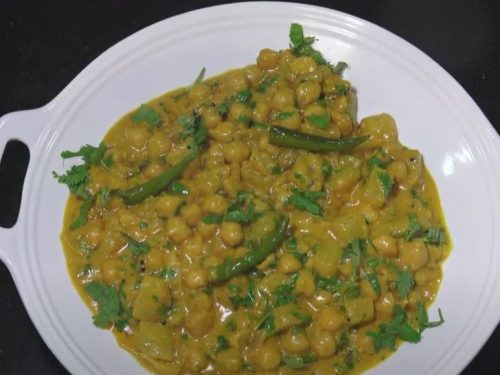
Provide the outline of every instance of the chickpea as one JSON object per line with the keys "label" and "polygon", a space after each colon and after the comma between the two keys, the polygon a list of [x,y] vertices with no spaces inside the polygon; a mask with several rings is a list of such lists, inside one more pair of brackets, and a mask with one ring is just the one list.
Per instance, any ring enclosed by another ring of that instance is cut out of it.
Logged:
{"label": "chickpea", "polygon": [[181,216],[185,219],[187,224],[191,227],[193,227],[197,225],[200,221],[202,216],[202,214],[200,206],[194,203],[190,203],[185,205],[181,208]]}
{"label": "chickpea", "polygon": [[217,110],[213,108],[208,108],[203,112],[202,116],[204,125],[208,129],[212,129],[216,127],[221,121],[221,117]]}
{"label": "chickpea", "polygon": [[178,327],[182,325],[184,321],[184,316],[183,312],[180,308],[176,306],[172,306],[167,317],[167,320],[168,324],[174,327]]}
{"label": "chickpea", "polygon": [[240,328],[240,325],[238,325],[238,329],[233,333],[229,336],[229,341],[232,347],[234,347],[241,350],[245,348],[251,338],[252,332],[250,329],[246,328]]}
{"label": "chickpea", "polygon": [[146,146],[146,142],[150,139],[151,135],[147,127],[148,126],[141,126],[137,124],[139,126],[129,127],[125,129],[124,135],[126,144],[136,150],[142,150]]}
{"label": "chickpea", "polygon": [[377,313],[378,316],[388,318],[392,317],[394,307],[395,303],[395,298],[392,292],[387,292],[381,296],[375,303],[375,309]]}
{"label": "chickpea", "polygon": [[332,307],[326,307],[321,310],[317,318],[317,321],[321,329],[330,332],[334,332],[345,326],[347,322],[345,317],[343,313],[335,307],[331,306]]}
{"label": "chickpea", "polygon": [[144,173],[145,177],[149,179],[156,176],[160,174],[164,171],[164,167],[161,163],[157,162],[151,162],[146,168],[143,173]]}
{"label": "chickpea", "polygon": [[172,146],[172,141],[166,137],[165,133],[157,132],[149,139],[147,149],[148,157],[152,159],[157,158],[168,153]]}
{"label": "chickpea", "polygon": [[208,224],[201,222],[199,222],[197,226],[197,230],[205,241],[209,240],[216,234],[217,230],[217,225],[213,224]]}
{"label": "chickpea", "polygon": [[408,175],[408,171],[407,167],[405,163],[401,161],[393,161],[387,168],[388,173],[390,174],[397,183],[402,185],[406,182]]}
{"label": "chickpea", "polygon": [[290,69],[293,73],[297,75],[301,75],[314,72],[317,68],[317,64],[314,59],[308,56],[301,56],[293,60],[290,64]]}
{"label": "chickpea", "polygon": [[195,85],[190,89],[188,94],[189,98],[193,101],[201,101],[209,96],[211,91],[209,86],[205,84],[201,83],[196,85]]}
{"label": "chickpea", "polygon": [[411,270],[414,271],[418,270],[423,267],[428,263],[429,259],[429,254],[425,242],[421,239],[416,239],[411,242],[401,241],[399,243],[399,258],[401,265],[406,266]]}
{"label": "chickpea", "polygon": [[374,246],[380,254],[384,255],[390,258],[396,257],[398,254],[398,247],[395,239],[391,236],[386,235],[382,235],[373,239],[372,242]]}
{"label": "chickpea", "polygon": [[167,233],[172,241],[177,244],[180,244],[190,237],[192,233],[191,230],[184,219],[180,217],[173,217],[168,220],[167,225]]}
{"label": "chickpea", "polygon": [[181,197],[170,195],[162,195],[155,200],[154,206],[156,211],[160,217],[165,218],[174,216],[178,208],[182,201]]}
{"label": "chickpea", "polygon": [[122,226],[126,228],[135,227],[139,223],[140,219],[136,214],[131,211],[127,209],[120,209],[118,212],[118,220]]}
{"label": "chickpea", "polygon": [[237,102],[232,104],[229,112],[228,119],[234,124],[242,123],[246,125],[251,118],[252,114],[252,109],[244,103]]}
{"label": "chickpea", "polygon": [[295,272],[301,269],[302,268],[302,264],[301,263],[294,255],[290,253],[285,253],[280,259],[278,265],[278,270],[283,273],[288,273]]}
{"label": "chickpea", "polygon": [[353,124],[351,119],[350,116],[344,113],[340,113],[335,111],[331,111],[330,113],[331,121],[336,125],[339,130],[341,136],[348,136],[352,134],[353,130]]}
{"label": "chickpea", "polygon": [[205,287],[207,283],[208,279],[207,273],[203,268],[197,267],[191,267],[188,272],[184,274],[183,279],[184,283],[188,288],[193,289],[197,289]]}
{"label": "chickpea", "polygon": [[162,268],[163,266],[163,262],[164,252],[160,249],[155,247],[154,249],[153,247],[145,257],[145,261],[146,267],[148,271],[156,271]]}
{"label": "chickpea", "polygon": [[189,348],[184,364],[184,367],[188,370],[195,372],[200,372],[205,369],[208,365],[208,361],[204,351],[199,346],[191,345]]}
{"label": "chickpea", "polygon": [[220,143],[224,143],[230,141],[233,136],[234,126],[231,122],[225,121],[220,123],[214,128],[213,129],[209,129],[209,133],[215,140],[216,141]]}
{"label": "chickpea", "polygon": [[220,236],[224,243],[230,246],[236,246],[240,244],[243,239],[243,231],[240,223],[233,222],[223,222],[221,225]]}
{"label": "chickpea", "polygon": [[301,118],[299,113],[296,108],[291,106],[292,107],[287,107],[283,109],[282,113],[287,114],[292,114],[290,115],[280,119],[280,125],[287,128],[292,129],[299,129],[301,124]]}
{"label": "chickpea", "polygon": [[327,358],[334,354],[336,349],[336,343],[333,335],[329,332],[318,329],[318,327],[312,327],[310,331],[309,339],[311,346],[312,350],[321,358]]}
{"label": "chickpea", "polygon": [[223,147],[223,152],[225,160],[229,163],[235,163],[240,164],[250,156],[250,150],[246,144],[240,141],[233,141],[235,142],[226,143]]}
{"label": "chickpea", "polygon": [[313,275],[310,271],[302,270],[304,271],[299,271],[299,276],[296,283],[295,290],[296,293],[302,294],[308,297],[312,297],[316,288]]}
{"label": "chickpea", "polygon": [[109,283],[113,283],[118,281],[122,279],[125,274],[125,270],[123,262],[120,260],[115,258],[111,258],[104,261],[102,265],[102,272],[104,280]]}
{"label": "chickpea", "polygon": [[309,342],[305,333],[302,329],[296,332],[293,327],[286,332],[286,333],[281,336],[280,341],[282,348],[287,352],[293,354],[300,354],[308,350],[310,346]]}
{"label": "chickpea", "polygon": [[251,86],[255,87],[259,84],[261,76],[262,70],[256,65],[250,65],[245,68],[246,77],[249,82]]}
{"label": "chickpea", "polygon": [[432,269],[434,268],[425,268],[418,270],[415,274],[415,282],[417,286],[425,286],[431,282],[435,280],[439,280],[441,277],[441,272],[438,268]]}
{"label": "chickpea", "polygon": [[216,361],[219,367],[224,370],[224,373],[230,372],[231,373],[239,373],[242,366],[242,362],[241,353],[237,350],[233,348],[230,348],[217,354]]}
{"label": "chickpea", "polygon": [[204,248],[203,247],[203,240],[201,234],[197,233],[191,237],[186,240],[183,245],[184,245],[183,249],[185,250],[186,254],[193,258],[199,258],[203,253]]}
{"label": "chickpea", "polygon": [[236,91],[247,90],[249,87],[248,81],[245,72],[242,70],[235,70],[228,73],[227,77],[225,82],[230,90],[231,91]]}
{"label": "chickpea", "polygon": [[265,103],[261,101],[257,102],[252,114],[253,121],[256,123],[262,123],[267,122],[270,109],[268,105]]}
{"label": "chickpea", "polygon": [[275,94],[272,99],[271,104],[272,108],[281,111],[285,108],[287,107],[294,106],[294,97],[295,95],[293,90],[289,88],[280,88]]}
{"label": "chickpea", "polygon": [[299,106],[303,108],[309,104],[315,101],[320,97],[321,93],[321,87],[318,83],[307,81],[302,83],[297,87],[296,92],[297,97]]}
{"label": "chickpea", "polygon": [[225,199],[220,195],[214,194],[209,194],[211,195],[207,196],[204,202],[202,207],[204,212],[207,213],[224,214],[227,209],[228,204],[227,203]]}
{"label": "chickpea", "polygon": [[92,222],[87,224],[87,226],[83,229],[85,230],[84,235],[84,243],[90,247],[95,248],[100,244],[102,238],[102,234],[101,223],[99,222]]}
{"label": "chickpea", "polygon": [[212,310],[209,311],[194,311],[190,312],[185,320],[185,326],[188,331],[192,336],[196,337],[200,337],[204,335],[212,329],[214,322],[214,315]]}
{"label": "chickpea", "polygon": [[270,70],[276,68],[279,63],[280,57],[280,56],[279,52],[269,49],[266,48],[261,50],[257,58],[257,66],[261,69],[266,70]]}
{"label": "chickpea", "polygon": [[281,357],[280,348],[279,344],[275,338],[269,338],[260,346],[256,350],[254,359],[254,363],[261,369],[265,371],[270,371],[278,368],[281,363]]}

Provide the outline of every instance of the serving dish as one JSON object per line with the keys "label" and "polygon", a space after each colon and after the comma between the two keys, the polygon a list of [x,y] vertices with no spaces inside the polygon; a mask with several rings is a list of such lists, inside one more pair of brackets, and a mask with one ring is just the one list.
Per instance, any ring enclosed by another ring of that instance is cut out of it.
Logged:
{"label": "serving dish", "polygon": [[[322,8],[285,4],[241,4],[202,10],[164,21],[140,32],[109,50],[82,72],[57,98],[41,109],[7,115],[0,120],[0,137],[2,144],[13,137],[29,144],[32,160],[27,175],[19,221],[13,229],[0,231],[1,256],[11,270],[26,307],[42,336],[64,365],[73,373],[139,373],[143,371],[128,354],[117,347],[112,336],[92,327],[90,313],[80,301],[69,280],[58,240],[66,191],[51,178],[51,170],[62,168],[58,153],[64,149],[76,149],[83,143],[96,143],[113,122],[129,109],[163,92],[191,81],[203,64],[211,75],[249,63],[261,47],[284,48],[289,24],[297,20],[312,34],[319,38],[318,46],[331,60],[347,60],[351,65],[345,76],[359,89],[360,117],[383,111],[391,113],[397,120],[403,142],[421,149],[440,189],[444,209],[455,247],[445,266],[445,278],[434,308],[442,307],[447,323],[437,330],[426,333],[423,342],[417,346],[407,345],[372,373],[387,373],[403,367],[417,373],[456,373],[471,359],[498,321],[499,293],[494,287],[498,279],[498,256],[494,252],[497,236],[493,226],[499,216],[497,191],[499,182],[493,168],[498,161],[498,137],[474,103],[453,79],[426,56],[400,39],[362,20]],[[420,357],[425,355],[427,366],[423,366]]]}

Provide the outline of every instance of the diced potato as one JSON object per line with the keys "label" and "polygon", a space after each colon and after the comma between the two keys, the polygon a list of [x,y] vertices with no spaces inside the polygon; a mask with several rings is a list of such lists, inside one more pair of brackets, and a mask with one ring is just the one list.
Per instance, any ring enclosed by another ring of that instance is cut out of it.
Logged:
{"label": "diced potato", "polygon": [[326,241],[318,246],[315,253],[313,257],[313,265],[314,269],[320,276],[325,277],[331,277],[337,273],[341,251],[340,245],[338,241]]}
{"label": "diced potato", "polygon": [[167,308],[171,306],[172,302],[170,291],[167,284],[162,279],[150,276],[146,276],[142,281],[140,290],[134,302],[133,315],[134,318],[142,321],[157,322],[161,320],[162,316],[161,312],[162,308]]}
{"label": "diced potato", "polygon": [[376,167],[371,172],[364,187],[363,200],[367,203],[371,204],[373,207],[378,208],[382,207],[385,204],[388,192],[392,186],[392,180],[390,176],[387,172],[380,168]]}
{"label": "diced potato", "polygon": [[137,340],[137,346],[140,352],[152,358],[161,360],[170,361],[174,360],[174,349],[172,339],[172,334],[171,330],[167,325],[163,325],[156,323],[141,321],[139,324],[139,330]]}
{"label": "diced potato", "polygon": [[359,298],[346,301],[344,305],[349,325],[353,326],[362,323],[372,320],[374,316],[374,307],[372,299],[367,297]]}
{"label": "diced potato", "polygon": [[368,236],[368,227],[365,220],[364,216],[360,213],[354,213],[336,217],[332,221],[332,228],[334,233],[337,238],[345,242],[348,242],[354,238],[362,238]]}

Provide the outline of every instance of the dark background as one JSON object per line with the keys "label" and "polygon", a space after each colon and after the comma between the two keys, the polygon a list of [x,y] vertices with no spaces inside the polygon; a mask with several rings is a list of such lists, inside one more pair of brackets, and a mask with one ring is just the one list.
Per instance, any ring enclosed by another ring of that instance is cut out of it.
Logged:
{"label": "dark background", "polygon": [[[106,49],[127,36],[155,22],[186,11],[222,3],[222,1],[127,1],[123,0],[75,1],[28,1],[0,0],[0,115],[17,110],[34,108],[45,104],[63,89],[81,70]],[[500,0],[468,1],[464,0],[434,1],[370,0],[307,1],[302,2],[320,5],[353,14],[386,28],[417,46],[447,70],[468,92],[498,131],[500,124]],[[0,374],[63,374],[67,373],[43,342],[26,313],[11,277],[4,265],[0,262]],[[10,147],[0,167],[0,226],[12,225],[16,216],[16,203],[20,198],[20,170],[27,159],[20,146]],[[497,328],[488,342],[462,374],[468,375],[477,374],[500,374],[500,328]]]}

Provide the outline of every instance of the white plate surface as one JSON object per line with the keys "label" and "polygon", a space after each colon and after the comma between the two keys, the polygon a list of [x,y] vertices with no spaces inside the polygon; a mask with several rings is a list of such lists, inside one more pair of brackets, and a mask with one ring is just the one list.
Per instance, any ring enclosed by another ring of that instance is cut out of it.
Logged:
{"label": "white plate surface", "polygon": [[0,155],[8,139],[20,139],[30,147],[31,159],[25,182],[19,220],[13,229],[0,229],[0,257],[9,267],[29,314],[46,343],[72,374],[144,374],[143,370],[128,353],[118,348],[112,335],[93,326],[90,312],[81,301],[69,279],[59,239],[67,190],[53,179],[51,171],[64,169],[59,156],[61,150],[77,148],[85,143],[96,144],[117,119],[139,104],[174,88],[190,83],[204,65],[210,75],[253,63],[260,48],[287,49],[290,22],[300,22],[308,35],[315,35],[319,39],[316,46],[331,61],[347,61],[350,65],[345,75],[358,90],[359,117],[387,111],[397,120],[402,143],[421,150],[438,185],[454,248],[444,267],[444,278],[440,292],[431,312],[434,317],[438,306],[444,311],[446,323],[439,328],[426,331],[422,342],[416,345],[406,344],[384,363],[372,370],[370,374],[422,374],[456,374],[472,359],[500,320],[500,305],[498,235],[494,225],[500,221],[499,137],[470,97],[446,72],[422,52],[396,36],[364,20],[328,9],[291,3],[242,3],[204,9],[165,20],[136,33],[108,50],[85,69],[52,102],[40,109],[9,114],[0,119]]}

